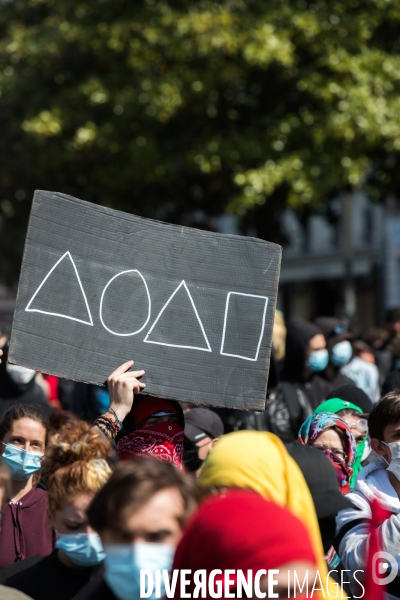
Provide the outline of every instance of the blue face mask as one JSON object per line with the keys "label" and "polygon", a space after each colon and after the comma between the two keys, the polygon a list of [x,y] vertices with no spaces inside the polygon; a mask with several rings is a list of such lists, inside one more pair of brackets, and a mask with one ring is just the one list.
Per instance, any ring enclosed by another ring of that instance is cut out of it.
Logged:
{"label": "blue face mask", "polygon": [[97,565],[105,559],[105,553],[100,538],[97,533],[91,533],[69,534],[58,534],[59,538],[56,542],[56,548],[61,550],[77,565],[87,567]]}
{"label": "blue face mask", "polygon": [[344,366],[346,364],[351,360],[353,352],[351,343],[347,340],[338,343],[333,346],[332,350],[331,363],[338,367]]}
{"label": "blue face mask", "polygon": [[309,359],[305,366],[311,370],[315,372],[323,371],[327,367],[329,360],[329,354],[327,349],[320,349],[322,350],[317,350],[310,353]]}
{"label": "blue face mask", "polygon": [[30,476],[41,468],[41,458],[43,457],[43,453],[35,452],[31,452],[11,444],[4,444],[5,449],[2,455],[2,458],[6,463],[10,472],[11,478],[17,481],[22,481],[28,479]]}
{"label": "blue face mask", "polygon": [[[156,570],[166,570],[170,572],[172,565],[175,549],[172,545],[163,543],[151,543],[137,542],[133,544],[110,545],[105,548],[106,552],[106,556],[105,563],[106,567],[105,580],[118,600],[131,600],[136,598],[140,598],[140,569],[146,569],[152,571],[154,580]],[[164,580],[161,575],[161,599],[165,594]],[[148,597],[152,600],[156,598],[155,586],[154,586],[152,595]]]}

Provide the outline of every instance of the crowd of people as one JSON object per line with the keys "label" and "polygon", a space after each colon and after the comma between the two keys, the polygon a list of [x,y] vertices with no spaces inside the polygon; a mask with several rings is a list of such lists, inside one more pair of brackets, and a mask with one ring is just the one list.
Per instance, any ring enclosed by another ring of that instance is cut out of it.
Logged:
{"label": "crowd of people", "polygon": [[[145,395],[146,374],[129,360],[109,375],[106,389],[61,380],[7,363],[8,343],[3,336],[0,369],[0,599],[6,600],[132,600],[142,597],[218,597],[200,576],[186,581],[184,573],[213,573],[213,586],[225,597],[270,597],[271,590],[282,598],[362,597],[366,592],[375,502],[386,512],[378,527],[383,551],[390,553],[400,566],[400,308],[388,311],[386,327],[355,335],[346,320],[320,316],[311,323],[295,317],[285,324],[281,313],[276,316],[265,412],[250,412],[193,405]],[[400,598],[400,577],[395,576],[386,588],[388,599]],[[146,572],[148,589],[143,596],[141,571]],[[244,579],[237,574],[241,571],[262,576]],[[271,585],[270,571],[276,573]]]}

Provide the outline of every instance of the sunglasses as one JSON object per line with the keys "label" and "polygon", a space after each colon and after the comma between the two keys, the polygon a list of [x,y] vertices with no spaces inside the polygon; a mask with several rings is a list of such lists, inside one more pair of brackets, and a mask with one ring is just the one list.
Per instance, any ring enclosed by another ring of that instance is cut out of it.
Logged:
{"label": "sunglasses", "polygon": [[344,419],[347,424],[349,425],[350,429],[356,429],[360,432],[363,433],[367,432],[368,428],[368,423],[367,419],[363,418],[358,419],[355,423],[351,423],[345,419]]}

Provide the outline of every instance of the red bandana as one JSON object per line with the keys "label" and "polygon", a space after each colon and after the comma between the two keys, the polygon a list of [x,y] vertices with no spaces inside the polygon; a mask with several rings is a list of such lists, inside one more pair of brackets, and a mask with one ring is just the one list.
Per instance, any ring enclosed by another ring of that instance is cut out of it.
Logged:
{"label": "red bandana", "polygon": [[151,456],[170,463],[183,470],[183,452],[184,430],[180,425],[170,422],[164,422],[145,428],[136,430],[121,439],[117,444],[119,460],[132,460],[133,457],[140,457]]}

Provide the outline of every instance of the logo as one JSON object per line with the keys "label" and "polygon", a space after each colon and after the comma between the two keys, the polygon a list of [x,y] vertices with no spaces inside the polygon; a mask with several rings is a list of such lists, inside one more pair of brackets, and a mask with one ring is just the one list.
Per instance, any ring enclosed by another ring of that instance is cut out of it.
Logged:
{"label": "logo", "polygon": [[[384,551],[380,551],[374,554],[372,562],[372,575],[374,583],[381,585],[386,585],[392,582],[396,577],[398,573],[398,565],[396,559],[389,553]],[[383,578],[377,575],[383,575],[386,574]]]}

